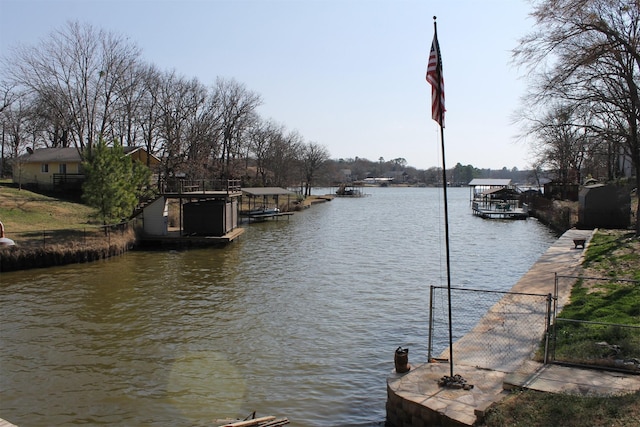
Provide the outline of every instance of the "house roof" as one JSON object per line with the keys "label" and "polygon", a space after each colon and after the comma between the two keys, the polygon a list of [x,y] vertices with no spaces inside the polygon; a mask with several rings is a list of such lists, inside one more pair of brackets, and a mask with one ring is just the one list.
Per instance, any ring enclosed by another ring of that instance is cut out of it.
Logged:
{"label": "house roof", "polygon": [[[27,153],[19,157],[22,163],[52,163],[56,162],[63,163],[78,163],[83,161],[77,148],[73,147],[68,147],[66,148],[41,148],[33,150],[31,153]],[[139,151],[146,153],[146,151],[143,147],[127,146],[122,148],[125,154],[130,156]],[[158,162],[160,161],[156,156],[152,155],[150,156]]]}
{"label": "house roof", "polygon": [[81,162],[81,158],[77,148],[73,147],[69,148],[44,148],[33,150],[33,153],[28,153],[20,157],[21,162],[28,163],[36,163],[57,162],[66,163]]}
{"label": "house roof", "polygon": [[471,180],[468,185],[471,186],[507,186],[511,185],[511,179],[480,179],[476,178],[476,179]]}
{"label": "house roof", "polygon": [[284,195],[292,195],[296,193],[279,187],[253,187],[251,188],[242,188],[242,192],[252,196],[263,196]]}
{"label": "house roof", "polygon": [[146,155],[152,159],[152,163],[161,163],[160,159],[156,156],[152,154],[148,154],[148,153],[144,147],[134,146],[124,146],[123,149],[124,154],[131,156],[135,158],[134,154],[140,153],[139,159],[146,162]]}

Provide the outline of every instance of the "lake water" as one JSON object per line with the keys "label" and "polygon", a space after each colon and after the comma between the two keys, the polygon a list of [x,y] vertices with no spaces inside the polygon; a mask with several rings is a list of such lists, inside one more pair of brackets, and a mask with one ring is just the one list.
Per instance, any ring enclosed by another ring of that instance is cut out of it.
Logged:
{"label": "lake water", "polygon": [[[426,362],[429,286],[446,286],[446,273],[442,189],[426,188],[367,188],[368,198],[338,198],[295,214],[288,219],[249,225],[239,240],[226,247],[179,251],[135,251],[103,262],[0,274],[0,417],[22,426],[85,425],[211,426],[219,418],[272,415],[289,418],[292,426],[382,426],[385,420],[386,378],[393,369],[393,355],[398,346],[409,348],[409,363]],[[534,219],[523,221],[485,220],[472,215],[467,188],[448,189],[452,285],[508,291],[555,239],[554,234]],[[459,336],[477,320],[466,315],[464,326],[454,325]],[[316,189],[314,195],[329,192]]]}

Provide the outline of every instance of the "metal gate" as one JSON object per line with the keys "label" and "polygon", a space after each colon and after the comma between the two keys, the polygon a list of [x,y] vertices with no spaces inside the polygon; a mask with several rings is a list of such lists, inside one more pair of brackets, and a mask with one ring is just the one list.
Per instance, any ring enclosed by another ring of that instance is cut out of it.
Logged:
{"label": "metal gate", "polygon": [[[451,288],[451,315],[453,351],[454,362],[482,368],[513,372],[525,361],[535,358],[546,363],[548,356],[549,333],[555,298],[550,294],[519,293],[465,288]],[[428,361],[450,358],[449,344],[448,287],[431,286],[430,299]]]}

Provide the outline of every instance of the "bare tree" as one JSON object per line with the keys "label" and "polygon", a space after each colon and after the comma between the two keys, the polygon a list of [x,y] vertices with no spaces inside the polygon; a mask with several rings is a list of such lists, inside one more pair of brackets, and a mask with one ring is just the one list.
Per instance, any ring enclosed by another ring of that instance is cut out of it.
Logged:
{"label": "bare tree", "polygon": [[107,141],[118,141],[124,146],[144,144],[148,152],[162,158],[162,165],[158,179],[182,176],[199,179],[211,177],[230,178],[244,175],[252,153],[257,156],[258,172],[264,184],[269,181],[283,186],[300,181],[302,137],[296,132],[286,133],[283,126],[262,123],[256,109],[263,103],[261,97],[236,81],[219,78],[210,89],[194,78],[188,79],[173,72],[162,72],[154,66],[141,62],[139,48],[125,37],[76,22],[70,22],[36,45],[18,47],[4,59],[3,85],[9,88],[0,107],[6,112],[18,90],[28,106],[29,114],[24,116],[21,129],[29,129],[29,139],[34,146],[61,147],[75,146],[82,156],[89,156],[93,147],[101,138]]}
{"label": "bare tree", "polygon": [[221,154],[220,159],[222,167],[221,177],[231,178],[233,174],[233,164],[243,151],[241,145],[245,142],[244,138],[247,131],[257,119],[256,109],[262,104],[262,99],[258,94],[249,90],[243,85],[233,80],[218,78],[215,87],[216,104],[221,108],[218,118],[219,134],[221,138]]}
{"label": "bare tree", "polygon": [[531,117],[528,131],[537,136],[537,145],[533,148],[537,151],[536,164],[546,166],[555,172],[559,181],[563,183],[581,182],[581,167],[587,155],[591,140],[589,123],[582,120],[578,113],[572,106],[562,105],[556,105],[538,121]]}
{"label": "bare tree", "polygon": [[0,80],[0,113],[5,110],[5,108],[9,107],[16,98],[17,94],[15,84],[3,79],[4,80]]}
{"label": "bare tree", "polygon": [[299,175],[295,172],[301,169],[297,167],[301,161],[303,147],[304,145],[302,136],[296,131],[291,131],[285,134],[276,134],[270,145],[268,153],[265,159],[265,168],[269,170],[273,175],[273,181],[274,185],[282,187],[287,187],[294,183],[299,182]]}
{"label": "bare tree", "polygon": [[318,171],[321,167],[330,157],[329,152],[325,147],[313,142],[305,145],[302,150],[302,160],[304,183],[305,187],[304,194],[305,197],[311,195],[311,189],[315,178]]}
{"label": "bare tree", "polygon": [[194,169],[194,164],[189,162],[189,158],[193,159],[194,153],[190,146],[195,142],[189,138],[194,130],[190,129],[198,119],[199,112],[206,103],[207,95],[206,88],[196,79],[189,80],[179,76],[174,72],[164,74],[158,93],[158,111],[161,122],[158,128],[158,136],[162,139],[163,143],[161,154],[164,160],[162,173],[165,178],[170,179],[182,173],[189,174],[191,178],[201,178],[197,176],[198,170]]}
{"label": "bare tree", "polygon": [[161,99],[161,91],[163,79],[162,74],[154,65],[148,65],[141,70],[142,78],[141,84],[139,89],[141,91],[138,108],[137,123],[141,130],[143,143],[148,153],[153,154],[159,154],[161,150],[161,142],[160,131],[163,121],[163,117]]}
{"label": "bare tree", "polygon": [[194,177],[205,178],[215,178],[218,174],[218,164],[217,159],[221,150],[220,139],[219,119],[221,112],[219,101],[212,93],[208,92],[203,85],[202,90],[202,95],[195,111],[195,115],[189,120],[187,130],[186,128],[189,150],[188,157],[189,171]]}
{"label": "bare tree", "polygon": [[[548,105],[560,100],[564,104],[571,103],[593,111],[592,129],[600,132],[602,139],[621,141],[623,154],[630,158],[635,170],[636,188],[640,188],[640,3],[636,0],[535,0],[532,15],[536,21],[537,31],[523,38],[514,52],[514,57],[519,64],[527,65],[536,77],[528,101],[541,105]],[[636,235],[640,235],[640,221],[636,221]],[[640,205],[635,217],[640,216]],[[617,137],[612,137],[612,133],[618,133]]]}
{"label": "bare tree", "polygon": [[120,71],[120,76],[115,83],[114,90],[116,94],[111,115],[110,125],[108,129],[110,133],[110,140],[117,140],[121,142],[123,146],[137,146],[145,141],[144,136],[144,130],[141,124],[140,117],[144,115],[145,98],[147,95],[145,88],[145,83],[148,68],[146,66],[133,64],[121,70]]}
{"label": "bare tree", "polygon": [[5,80],[0,80],[0,119],[2,124],[1,135],[0,160],[0,177],[4,176],[6,164],[5,157],[7,150],[5,150],[8,137],[8,131],[9,125],[6,111],[14,102],[17,96],[16,91],[13,85]]}
{"label": "bare tree", "polygon": [[[8,157],[12,159],[13,167],[14,180],[16,180],[21,188],[23,169],[20,156],[29,146],[33,149],[34,145],[33,137],[34,129],[30,126],[32,113],[30,109],[30,105],[26,96],[22,96],[14,99],[12,103],[2,111],[2,120],[3,126],[2,130],[3,146],[3,157],[8,154]],[[8,145],[8,150],[5,150],[5,145]]]}
{"label": "bare tree", "polygon": [[99,137],[109,133],[111,129],[115,102],[121,94],[120,90],[123,86],[122,79],[127,75],[127,70],[136,65],[140,54],[139,48],[124,37],[98,30],[87,24],[83,25],[77,22],[69,22],[63,29],[54,32],[37,46],[16,48],[13,57],[9,59],[10,64],[8,68],[11,81],[47,101],[49,109],[56,112],[56,116],[67,121],[64,127],[71,130],[73,141],[80,151],[89,150]]}
{"label": "bare tree", "polygon": [[269,178],[273,176],[269,168],[269,164],[270,152],[277,149],[278,143],[284,139],[284,127],[272,121],[264,122],[260,121],[249,131],[249,153],[253,156],[256,166],[256,181],[258,178],[263,186],[269,185]]}

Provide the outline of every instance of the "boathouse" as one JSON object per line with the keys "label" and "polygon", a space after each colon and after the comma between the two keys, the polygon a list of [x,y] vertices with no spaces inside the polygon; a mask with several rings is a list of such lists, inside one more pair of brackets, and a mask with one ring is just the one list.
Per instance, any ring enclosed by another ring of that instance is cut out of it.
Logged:
{"label": "boathouse", "polygon": [[[249,216],[251,212],[273,212],[287,210],[291,203],[293,198],[295,202],[296,194],[295,192],[279,187],[247,187],[242,189],[242,204],[241,215]],[[285,207],[286,205],[287,209],[280,209]]]}
{"label": "boathouse", "polygon": [[508,219],[525,219],[529,216],[526,205],[521,205],[520,200],[520,192],[516,186],[512,184],[510,179],[474,179],[469,183],[470,191],[470,196],[473,214],[485,218]]}
{"label": "boathouse", "polygon": [[229,243],[242,234],[244,230],[239,227],[239,200],[242,194],[238,181],[206,181],[200,180],[194,181],[182,180],[176,185],[166,187],[157,198],[143,208],[139,217],[143,222],[140,240],[144,245],[165,244],[194,245],[205,245]]}

